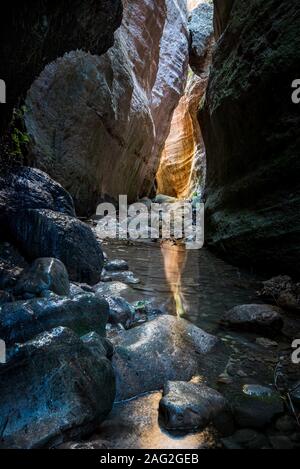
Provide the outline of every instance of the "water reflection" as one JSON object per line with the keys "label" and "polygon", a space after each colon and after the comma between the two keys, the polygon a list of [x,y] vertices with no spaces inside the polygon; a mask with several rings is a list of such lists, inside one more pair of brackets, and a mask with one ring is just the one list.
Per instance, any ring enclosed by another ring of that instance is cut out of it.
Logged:
{"label": "water reflection", "polygon": [[175,310],[178,317],[183,317],[187,310],[187,303],[184,297],[182,289],[182,276],[186,263],[187,257],[187,253],[186,249],[184,245],[173,244],[166,242],[161,244],[161,251],[163,259],[165,276],[172,296],[171,301],[173,300],[175,304]]}

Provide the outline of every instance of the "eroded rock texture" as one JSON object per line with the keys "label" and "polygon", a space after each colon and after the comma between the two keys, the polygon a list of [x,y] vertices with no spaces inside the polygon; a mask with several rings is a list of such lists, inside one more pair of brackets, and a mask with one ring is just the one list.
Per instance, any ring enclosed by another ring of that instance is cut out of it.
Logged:
{"label": "eroded rock texture", "polygon": [[213,6],[208,3],[201,3],[192,13],[189,20],[189,29],[191,34],[190,51],[190,61],[193,71],[190,70],[186,87],[184,93],[173,115],[170,131],[163,150],[157,176],[158,193],[181,198],[189,197],[196,189],[203,187],[205,180],[205,149],[197,116],[199,104],[204,96],[207,85],[214,41],[213,32]]}
{"label": "eroded rock texture", "polygon": [[169,130],[171,117],[185,86],[188,58],[188,40],[186,6],[185,1],[161,0],[155,2],[148,0],[142,1],[124,1],[124,16],[122,25],[115,35],[115,45],[104,55],[100,57],[79,51],[68,54],[47,66],[28,93],[26,122],[27,128],[33,140],[32,153],[34,164],[46,171],[73,195],[79,215],[94,211],[97,202],[104,198],[117,199],[119,194],[128,194],[130,201],[151,192],[161,150]]}
{"label": "eroded rock texture", "polygon": [[299,240],[300,231],[299,212],[300,208],[299,151],[300,144],[299,129],[300,122],[299,109],[291,100],[292,82],[298,75],[300,54],[300,38],[298,32],[300,25],[300,8],[298,3],[291,0],[280,2],[273,0],[235,0],[227,27],[218,42],[207,92],[207,98],[200,117],[207,153],[207,212],[206,239],[209,244],[230,257],[231,261],[268,268],[284,273],[299,274],[300,245]]}
{"label": "eroded rock texture", "polygon": [[30,0],[25,3],[15,0],[11,0],[5,7],[0,19],[0,37],[1,79],[5,80],[7,87],[7,105],[1,108],[0,125],[0,132],[4,131],[11,118],[12,109],[16,105],[18,100],[28,89],[35,78],[49,62],[69,51],[80,48],[99,54],[105,52],[113,43],[113,34],[120,24],[122,15],[122,0],[66,0],[62,2],[58,0]]}

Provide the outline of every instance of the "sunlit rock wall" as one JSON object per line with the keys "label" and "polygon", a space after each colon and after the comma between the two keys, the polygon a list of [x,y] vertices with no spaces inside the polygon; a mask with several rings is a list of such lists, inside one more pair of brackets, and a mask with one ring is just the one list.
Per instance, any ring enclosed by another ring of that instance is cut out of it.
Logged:
{"label": "sunlit rock wall", "polygon": [[117,199],[119,194],[127,194],[130,201],[151,193],[162,149],[169,130],[172,114],[183,92],[186,80],[188,61],[188,37],[186,4],[185,0],[142,0],[125,0],[122,27],[115,33],[115,44],[106,54],[100,57],[79,51],[73,52],[48,65],[30,89],[27,99],[26,125],[32,139],[31,158],[34,164],[47,172],[67,189],[74,198],[78,213],[84,215],[92,213],[100,199]]}
{"label": "sunlit rock wall", "polygon": [[214,40],[213,33],[213,6],[202,1],[198,8],[194,9],[189,20],[189,28],[191,33],[190,52],[190,61],[196,74],[190,70],[187,84],[183,95],[174,113],[169,135],[166,141],[157,175],[157,192],[179,198],[186,198],[190,196],[196,191],[201,191],[204,185],[206,164],[205,159],[205,149],[197,116],[199,105],[205,93],[207,84]]}

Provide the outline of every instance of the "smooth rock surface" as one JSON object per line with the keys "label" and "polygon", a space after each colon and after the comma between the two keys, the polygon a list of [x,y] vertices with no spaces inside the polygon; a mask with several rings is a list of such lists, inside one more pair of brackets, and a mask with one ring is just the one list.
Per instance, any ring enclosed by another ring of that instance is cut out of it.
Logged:
{"label": "smooth rock surface", "polygon": [[118,199],[119,194],[127,194],[130,202],[153,191],[153,185],[161,151],[168,133],[172,114],[184,89],[188,62],[188,37],[186,4],[185,0],[143,0],[124,0],[124,9],[122,25],[116,33],[114,46],[101,57],[80,51],[72,52],[48,65],[31,87],[26,100],[27,112],[25,116],[27,130],[32,139],[31,156],[35,165],[45,170],[72,194],[79,215],[92,214],[101,199]]}
{"label": "smooth rock surface", "polygon": [[109,358],[109,359],[113,356],[114,350],[112,343],[109,340],[95,332],[91,332],[81,337],[81,339],[95,357],[95,358],[99,360],[103,357]]}
{"label": "smooth rock surface", "polygon": [[164,388],[163,398],[160,400],[159,410],[164,426],[169,430],[173,430],[192,431],[198,429],[204,429],[210,422],[218,427],[222,421],[227,419],[229,412],[226,400],[221,394],[205,385],[191,382],[173,381],[166,384]]}
{"label": "smooth rock surface", "polygon": [[13,0],[6,6],[5,15],[1,15],[0,26],[2,33],[0,45],[1,67],[1,78],[5,80],[9,91],[7,104],[1,108],[0,127],[1,134],[9,123],[13,109],[29,88],[36,77],[48,63],[61,56],[66,52],[80,48],[98,54],[105,52],[113,43],[113,34],[120,24],[122,16],[122,0],[66,0],[62,3],[55,3],[51,0],[40,0],[29,3],[30,5]]}
{"label": "smooth rock surface", "polygon": [[268,305],[252,304],[254,305],[245,305],[237,306],[226,312],[222,319],[222,324],[223,324],[231,328],[243,330],[250,332],[262,332],[267,335],[274,335],[282,329],[283,325],[283,320],[280,314],[282,311],[278,307]]}
{"label": "smooth rock surface", "polygon": [[25,268],[19,277],[15,287],[14,288],[14,295],[26,298],[42,296],[42,294],[45,290],[49,290],[60,296],[68,296],[70,292],[70,284],[67,270],[63,263],[57,259],[53,258],[41,258],[36,260],[27,268]]}
{"label": "smooth rock surface", "polygon": [[90,284],[95,284],[101,279],[101,273],[104,261],[103,254],[99,243],[96,239],[90,227],[79,220],[64,214],[48,210],[39,210],[24,210],[19,213],[18,217],[9,220],[9,227],[16,244],[27,259],[32,259],[43,257],[53,257],[58,259],[63,262],[67,269],[70,279],[79,282],[86,282]]}
{"label": "smooth rock surface", "polygon": [[117,400],[127,399],[138,395],[142,393],[161,389],[168,380],[189,380],[210,362],[210,374],[214,373],[214,355],[217,351],[219,342],[217,338],[205,332],[183,319],[178,319],[171,316],[164,315],[137,327],[120,333],[116,336],[112,337],[112,341],[115,347],[115,354],[113,358],[113,365],[116,373],[117,389]]}
{"label": "smooth rock surface", "polygon": [[8,345],[18,342],[24,342],[31,339],[36,335],[44,331],[60,326],[70,327],[80,334],[87,333],[91,331],[95,331],[102,336],[105,336],[105,327],[108,319],[109,309],[108,303],[103,299],[97,298],[95,295],[86,293],[72,298],[60,297],[56,296],[49,298],[37,299],[33,299],[26,301],[18,301],[11,303],[7,303],[0,308],[0,336]]}
{"label": "smooth rock surface", "polygon": [[0,408],[1,448],[8,448],[31,449],[45,447],[51,447],[74,438],[80,438],[93,431],[109,413],[113,405],[115,393],[115,383],[113,371],[110,362],[104,357],[100,360],[96,360],[89,350],[71,330],[63,328],[58,328],[49,332],[45,332],[31,341],[17,346],[10,355],[8,363],[0,368],[0,389],[1,397]]}

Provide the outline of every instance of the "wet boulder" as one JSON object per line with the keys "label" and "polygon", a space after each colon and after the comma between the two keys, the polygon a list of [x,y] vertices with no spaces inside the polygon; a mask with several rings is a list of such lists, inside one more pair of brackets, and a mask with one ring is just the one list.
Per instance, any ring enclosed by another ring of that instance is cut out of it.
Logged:
{"label": "wet boulder", "polygon": [[71,330],[60,327],[40,335],[30,341],[11,350],[7,364],[0,367],[0,391],[1,395],[0,408],[1,448],[31,449],[56,446],[72,439],[80,438],[94,431],[105,418],[112,409],[115,395],[115,382],[113,370],[110,362],[104,357],[96,359],[86,346]]}
{"label": "wet boulder", "polygon": [[169,430],[176,430],[189,432],[199,429],[204,429],[208,424],[212,423],[218,428],[223,429],[227,421],[231,424],[231,415],[225,398],[217,391],[203,384],[188,382],[178,381],[176,382],[168,382],[164,388],[164,393],[159,405],[159,411],[164,426]]}
{"label": "wet boulder", "polygon": [[127,261],[123,260],[115,259],[113,260],[107,261],[105,264],[105,270],[109,272],[124,271],[128,271],[129,269],[129,267]]}
{"label": "wet boulder", "polygon": [[26,167],[18,167],[11,170],[0,177],[0,220],[4,222],[7,217],[19,216],[20,211],[26,209],[48,209],[73,216],[75,216],[75,211],[72,198],[67,191],[64,190],[62,186],[53,180],[45,173],[37,169]]}
{"label": "wet boulder", "polygon": [[9,222],[10,231],[17,245],[26,258],[30,259],[34,259],[42,257],[53,257],[58,259],[63,262],[67,269],[71,280],[91,284],[96,284],[100,279],[104,260],[101,247],[89,226],[77,219],[68,215],[48,210],[44,210],[30,209],[21,211],[16,218],[12,218]]}
{"label": "wet boulder", "polygon": [[251,304],[249,305],[243,305],[237,306],[226,312],[222,319],[222,324],[232,329],[243,330],[250,332],[264,333],[265,335],[272,336],[280,331],[283,326],[283,320],[280,314],[283,311],[274,306],[259,304]]}
{"label": "wet boulder", "polygon": [[81,339],[85,345],[88,347],[91,352],[97,359],[101,359],[101,357],[105,357],[110,359],[113,356],[114,350],[112,343],[106,338],[101,336],[95,332],[91,332],[81,337]]}
{"label": "wet boulder", "polygon": [[267,301],[273,304],[275,304],[287,310],[296,311],[300,311],[300,284],[295,282],[288,276],[284,275],[280,275],[263,282],[263,288],[259,291],[259,295]]}
{"label": "wet boulder", "polygon": [[106,297],[107,303],[108,301],[110,311],[109,312],[109,321],[112,325],[116,325],[120,324],[126,329],[130,328],[133,323],[135,319],[135,310],[133,306],[132,306],[125,300],[121,297]]}
{"label": "wet boulder", "polygon": [[86,293],[73,298],[61,297],[54,295],[47,298],[36,298],[25,301],[18,301],[11,303],[7,303],[0,308],[0,336],[9,345],[18,342],[24,342],[31,339],[35,336],[43,331],[52,329],[59,326],[69,327],[80,334],[89,333],[92,329],[102,336],[105,336],[105,329],[108,318],[109,310],[108,303],[103,299],[97,298],[95,295]]}
{"label": "wet boulder", "polygon": [[[117,386],[117,399],[121,400],[133,397],[143,393],[162,389],[168,380],[189,380],[195,375],[204,371],[209,361],[209,374],[218,376],[220,372],[215,362],[221,358],[218,352],[223,353],[222,346],[217,338],[207,333],[183,319],[178,319],[172,316],[163,315],[142,325],[121,333],[111,338],[115,348],[113,363],[116,374]],[[225,365],[221,363],[220,368]]]}
{"label": "wet boulder", "polygon": [[16,296],[20,296],[24,298],[29,298],[41,296],[47,290],[61,296],[68,296],[70,292],[70,284],[67,270],[63,263],[59,260],[54,258],[41,258],[36,260],[27,268],[25,268],[19,277],[16,285],[14,289],[14,293]]}

